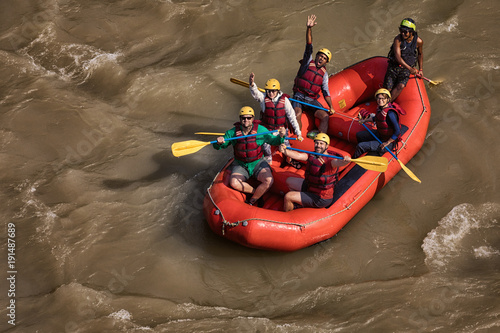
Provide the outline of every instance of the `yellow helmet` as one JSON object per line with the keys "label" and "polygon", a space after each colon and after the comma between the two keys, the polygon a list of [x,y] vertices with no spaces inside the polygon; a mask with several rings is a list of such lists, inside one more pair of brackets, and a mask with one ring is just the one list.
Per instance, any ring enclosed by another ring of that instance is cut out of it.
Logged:
{"label": "yellow helmet", "polygon": [[326,48],[321,48],[318,52],[318,53],[322,53],[325,54],[328,60],[329,63],[332,57],[332,55],[330,51]]}
{"label": "yellow helmet", "polygon": [[374,96],[376,99],[377,95],[382,94],[386,94],[390,100],[391,98],[391,93],[389,92],[390,91],[384,88],[382,88],[377,90]]}
{"label": "yellow helmet", "polygon": [[314,137],[314,141],[316,141],[317,140],[326,142],[328,146],[330,143],[330,139],[328,135],[323,133],[319,133]]}
{"label": "yellow helmet", "polygon": [[278,80],[273,78],[271,79],[270,79],[266,82],[265,87],[266,90],[280,90],[280,84]]}
{"label": "yellow helmet", "polygon": [[241,108],[239,114],[240,116],[247,115],[255,116],[254,111],[251,107],[247,106],[245,106]]}

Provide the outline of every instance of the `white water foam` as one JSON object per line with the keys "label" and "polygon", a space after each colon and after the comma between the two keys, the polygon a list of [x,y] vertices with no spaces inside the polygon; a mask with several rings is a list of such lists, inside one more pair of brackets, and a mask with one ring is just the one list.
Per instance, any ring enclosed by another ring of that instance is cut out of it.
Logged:
{"label": "white water foam", "polygon": [[19,52],[31,59],[33,68],[37,70],[45,71],[48,76],[56,76],[63,81],[68,82],[76,80],[78,84],[82,84],[88,80],[96,69],[107,64],[118,64],[118,59],[124,55],[120,52],[108,53],[89,45],[72,43],[63,43],[57,40],[57,33],[54,24],[49,24],[40,34],[37,38],[33,41]]}
{"label": "white water foam", "polygon": [[113,318],[119,320],[124,320],[129,321],[132,319],[132,315],[127,311],[123,309],[122,309],[118,311],[110,314],[108,317]]}
{"label": "white water foam", "polygon": [[500,254],[500,249],[496,249],[492,243],[499,244],[494,240],[489,240],[487,235],[495,235],[492,229],[499,229],[498,218],[500,214],[500,204],[494,203],[487,203],[479,206],[475,206],[470,204],[462,204],[455,207],[441,220],[436,228],[429,232],[423,242],[422,247],[426,255],[425,263],[432,270],[443,271],[460,269],[460,259],[466,259],[490,258]]}
{"label": "white water foam", "polygon": [[429,30],[437,34],[445,33],[449,33],[458,31],[458,16],[454,16],[452,17],[446,21],[438,24],[430,25]]}
{"label": "white water foam", "polygon": [[488,258],[493,256],[500,255],[500,250],[498,250],[490,246],[481,246],[479,247],[474,249],[474,256],[477,258]]}

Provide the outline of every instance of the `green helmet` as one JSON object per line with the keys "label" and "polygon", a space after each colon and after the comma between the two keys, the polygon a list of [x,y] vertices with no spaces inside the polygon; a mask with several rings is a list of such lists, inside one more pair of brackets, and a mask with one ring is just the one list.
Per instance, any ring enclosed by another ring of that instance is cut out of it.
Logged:
{"label": "green helmet", "polygon": [[406,19],[403,19],[400,25],[400,27],[405,27],[411,29],[412,31],[416,31],[416,26],[413,19],[409,18],[404,18]]}

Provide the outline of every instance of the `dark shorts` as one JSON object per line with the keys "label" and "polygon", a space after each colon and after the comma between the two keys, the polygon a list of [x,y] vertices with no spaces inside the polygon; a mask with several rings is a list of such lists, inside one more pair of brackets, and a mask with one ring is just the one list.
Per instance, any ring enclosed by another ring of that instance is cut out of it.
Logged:
{"label": "dark shorts", "polygon": [[409,79],[410,74],[409,70],[403,67],[397,65],[393,65],[389,64],[384,80],[384,87],[389,90],[392,90],[396,85],[401,84],[406,85]]}
{"label": "dark shorts", "polygon": [[304,182],[300,193],[303,207],[322,208],[326,207],[332,204],[333,198],[328,199],[324,199],[315,193],[305,191],[307,190],[307,185],[305,181]]}
{"label": "dark shorts", "polygon": [[248,169],[239,164],[237,161],[233,161],[231,168],[232,173],[237,173],[242,175],[247,179],[248,179],[252,176],[255,178],[257,178],[259,174],[263,169],[268,168],[270,169],[270,166],[266,160],[262,158],[256,165],[253,170],[252,174],[249,173]]}
{"label": "dark shorts", "polygon": [[[324,108],[317,100],[298,92],[294,93],[293,98],[294,99],[323,108]],[[300,108],[305,111],[309,111],[307,110],[314,112],[319,109],[313,107],[296,102],[292,102],[292,104],[293,108],[300,107]]]}

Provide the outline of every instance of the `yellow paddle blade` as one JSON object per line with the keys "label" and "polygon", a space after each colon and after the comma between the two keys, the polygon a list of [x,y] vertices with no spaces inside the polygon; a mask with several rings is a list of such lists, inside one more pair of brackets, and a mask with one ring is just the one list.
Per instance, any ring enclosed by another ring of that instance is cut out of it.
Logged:
{"label": "yellow paddle blade", "polygon": [[436,81],[429,79],[425,77],[422,78],[430,83],[429,84],[433,85],[437,85],[443,82],[441,81],[443,80],[436,80]]}
{"label": "yellow paddle blade", "polygon": [[385,172],[387,169],[388,165],[388,161],[385,157],[375,156],[365,156],[355,159],[351,159],[351,161],[368,170],[370,170],[380,172]]}
{"label": "yellow paddle blade", "polygon": [[398,161],[401,167],[408,175],[411,178],[415,181],[421,183],[421,181],[415,176],[411,170],[409,170],[398,158]]}
{"label": "yellow paddle blade", "polygon": [[[235,78],[230,78],[230,81],[233,83],[249,88],[249,83]],[[265,90],[260,88],[258,88],[259,91],[264,92],[265,92]]]}
{"label": "yellow paddle blade", "polygon": [[189,141],[185,141],[173,143],[171,147],[172,153],[175,157],[178,157],[194,153],[198,151],[204,147],[210,144],[210,142],[205,142],[194,140],[187,140]]}
{"label": "yellow paddle blade", "polygon": [[193,134],[206,135],[217,135],[221,136],[225,134],[226,133],[222,133],[206,132],[197,132]]}

